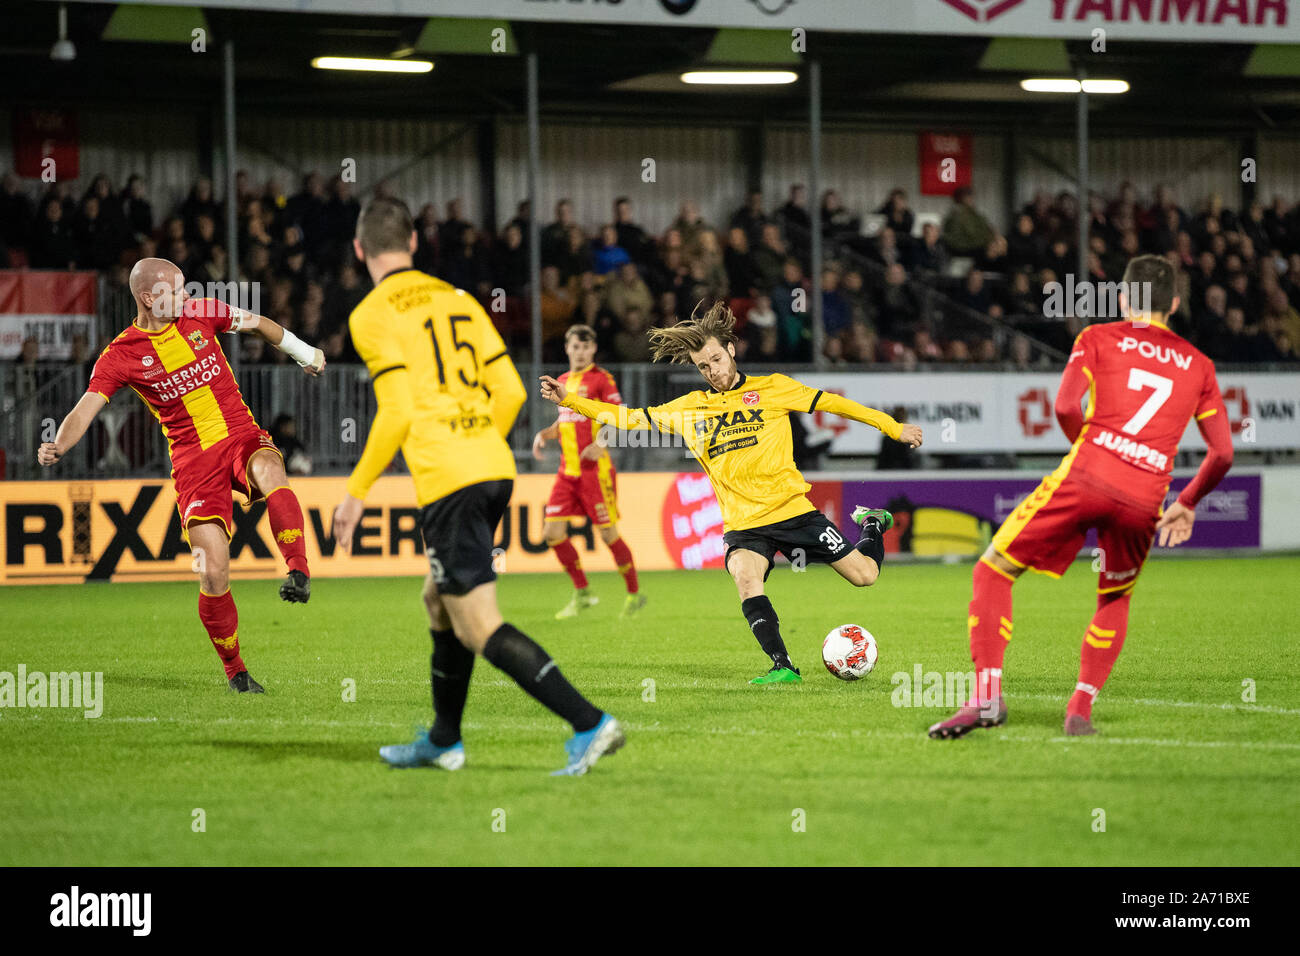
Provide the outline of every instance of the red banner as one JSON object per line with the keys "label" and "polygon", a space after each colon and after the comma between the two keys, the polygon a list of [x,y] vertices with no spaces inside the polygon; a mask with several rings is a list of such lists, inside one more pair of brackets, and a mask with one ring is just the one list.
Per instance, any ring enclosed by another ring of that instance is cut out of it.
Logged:
{"label": "red banner", "polygon": [[13,115],[14,166],[17,176],[28,178],[41,178],[47,166],[44,161],[48,158],[54,159],[53,175],[59,181],[76,180],[79,176],[79,144],[75,111],[60,109],[16,108]]}
{"label": "red banner", "polygon": [[38,343],[38,358],[43,361],[61,361],[71,358],[73,338],[78,335],[85,336],[87,348],[92,355],[96,345],[95,327],[97,276],[94,272],[23,271],[0,271],[0,360],[20,357],[23,340],[35,337]]}
{"label": "red banner", "polygon": [[957,188],[971,185],[973,165],[973,141],[970,133],[953,133],[923,132],[918,135],[918,151],[920,171],[920,193],[927,196],[951,196]]}

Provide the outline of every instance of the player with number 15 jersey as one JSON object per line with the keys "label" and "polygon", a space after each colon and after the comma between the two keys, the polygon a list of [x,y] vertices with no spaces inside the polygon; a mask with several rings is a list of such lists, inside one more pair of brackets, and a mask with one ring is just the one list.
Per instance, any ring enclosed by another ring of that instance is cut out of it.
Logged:
{"label": "player with number 15 jersey", "polygon": [[430,568],[423,595],[433,643],[430,674],[435,720],[429,731],[420,730],[411,743],[383,746],[379,755],[392,766],[460,769],[466,761],[460,726],[476,654],[506,673],[526,692],[573,726],[563,774],[584,774],[597,759],[622,747],[624,739],[620,723],[579,694],[540,645],[502,618],[496,597],[494,535],[509,505],[516,468],[507,437],[527,395],[500,336],[482,307],[466,292],[412,267],[417,239],[408,207],[397,199],[376,196],[360,213],[354,247],[376,285],[351,314],[349,324],[355,348],[370,370],[378,407],[364,450],[333,518],[338,547],[347,552],[363,514],[366,493],[400,448],[414,480],[422,535]]}

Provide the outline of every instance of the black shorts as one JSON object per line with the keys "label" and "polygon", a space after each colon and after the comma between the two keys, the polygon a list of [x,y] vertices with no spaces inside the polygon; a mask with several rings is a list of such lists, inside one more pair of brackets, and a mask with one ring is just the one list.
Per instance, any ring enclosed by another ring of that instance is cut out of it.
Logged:
{"label": "black shorts", "polygon": [[470,485],[424,506],[420,513],[420,524],[429,563],[439,593],[460,597],[478,586],[496,580],[493,564],[494,537],[496,529],[508,507],[513,487],[513,480],[503,479]]}
{"label": "black shorts", "polygon": [[724,559],[724,568],[732,551],[738,549],[746,549],[763,555],[769,561],[764,581],[774,565],[774,556],[779,551],[793,561],[802,558],[804,562],[832,563],[848,555],[853,549],[840,530],[820,511],[814,511],[768,525],[742,530],[728,531],[723,536],[726,552]]}

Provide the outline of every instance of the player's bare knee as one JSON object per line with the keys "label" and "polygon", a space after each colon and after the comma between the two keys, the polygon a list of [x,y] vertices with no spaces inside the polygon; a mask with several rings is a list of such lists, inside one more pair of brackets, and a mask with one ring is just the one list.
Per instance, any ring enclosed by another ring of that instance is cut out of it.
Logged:
{"label": "player's bare knee", "polygon": [[255,486],[264,494],[268,493],[278,487],[287,485],[288,480],[281,457],[268,449],[262,449],[255,453],[249,464],[249,471]]}
{"label": "player's bare knee", "polygon": [[490,637],[500,626],[499,622],[494,624],[490,621],[482,618],[474,617],[468,620],[462,620],[455,629],[457,637],[465,647],[477,655],[481,656]]}
{"label": "player's bare knee", "polygon": [[452,621],[436,592],[431,596],[426,594],[424,601],[431,627],[436,630],[445,631],[453,628]]}
{"label": "player's bare knee", "polygon": [[200,587],[205,593],[215,596],[222,594],[229,588],[229,570],[228,561],[222,560],[223,555],[218,555],[214,558],[205,558],[199,571]]}
{"label": "player's bare knee", "polygon": [[733,575],[739,596],[742,600],[761,595],[763,591],[763,581],[761,576],[741,572]]}
{"label": "player's bare knee", "polygon": [[229,573],[214,574],[208,573],[200,576],[200,586],[203,592],[212,596],[218,596],[226,592],[229,588]]}
{"label": "player's bare knee", "polygon": [[569,530],[566,523],[554,522],[547,521],[544,527],[544,540],[547,545],[553,547],[564,541],[569,535]]}

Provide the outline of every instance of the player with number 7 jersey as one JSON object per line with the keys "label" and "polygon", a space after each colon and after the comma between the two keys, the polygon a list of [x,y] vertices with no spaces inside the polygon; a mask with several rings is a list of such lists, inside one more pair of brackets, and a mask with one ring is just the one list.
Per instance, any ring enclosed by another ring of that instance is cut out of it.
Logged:
{"label": "player with number 7 jersey", "polygon": [[[1092,734],[1091,708],[1125,641],[1130,597],[1158,530],[1161,546],[1176,546],[1191,537],[1196,505],[1224,476],[1233,462],[1231,431],[1211,360],[1165,325],[1165,318],[1178,307],[1172,266],[1159,256],[1142,256],[1129,262],[1123,288],[1146,290],[1149,310],[1134,311],[1127,320],[1091,325],[1078,334],[1055,400],[1057,418],[1072,446],[1059,465],[1005,520],[976,566],[968,623],[978,694],[953,717],[930,728],[931,738],[960,737],[973,728],[1000,725],[1007,717],[1001,693],[1003,655],[1012,635],[1011,586],[1026,568],[1060,578],[1079,553],[1091,528],[1098,532],[1098,608],[1083,638],[1079,678],[1066,710],[1066,735]],[[1168,509],[1163,509],[1179,441],[1193,419],[1209,447],[1198,473]]]}

